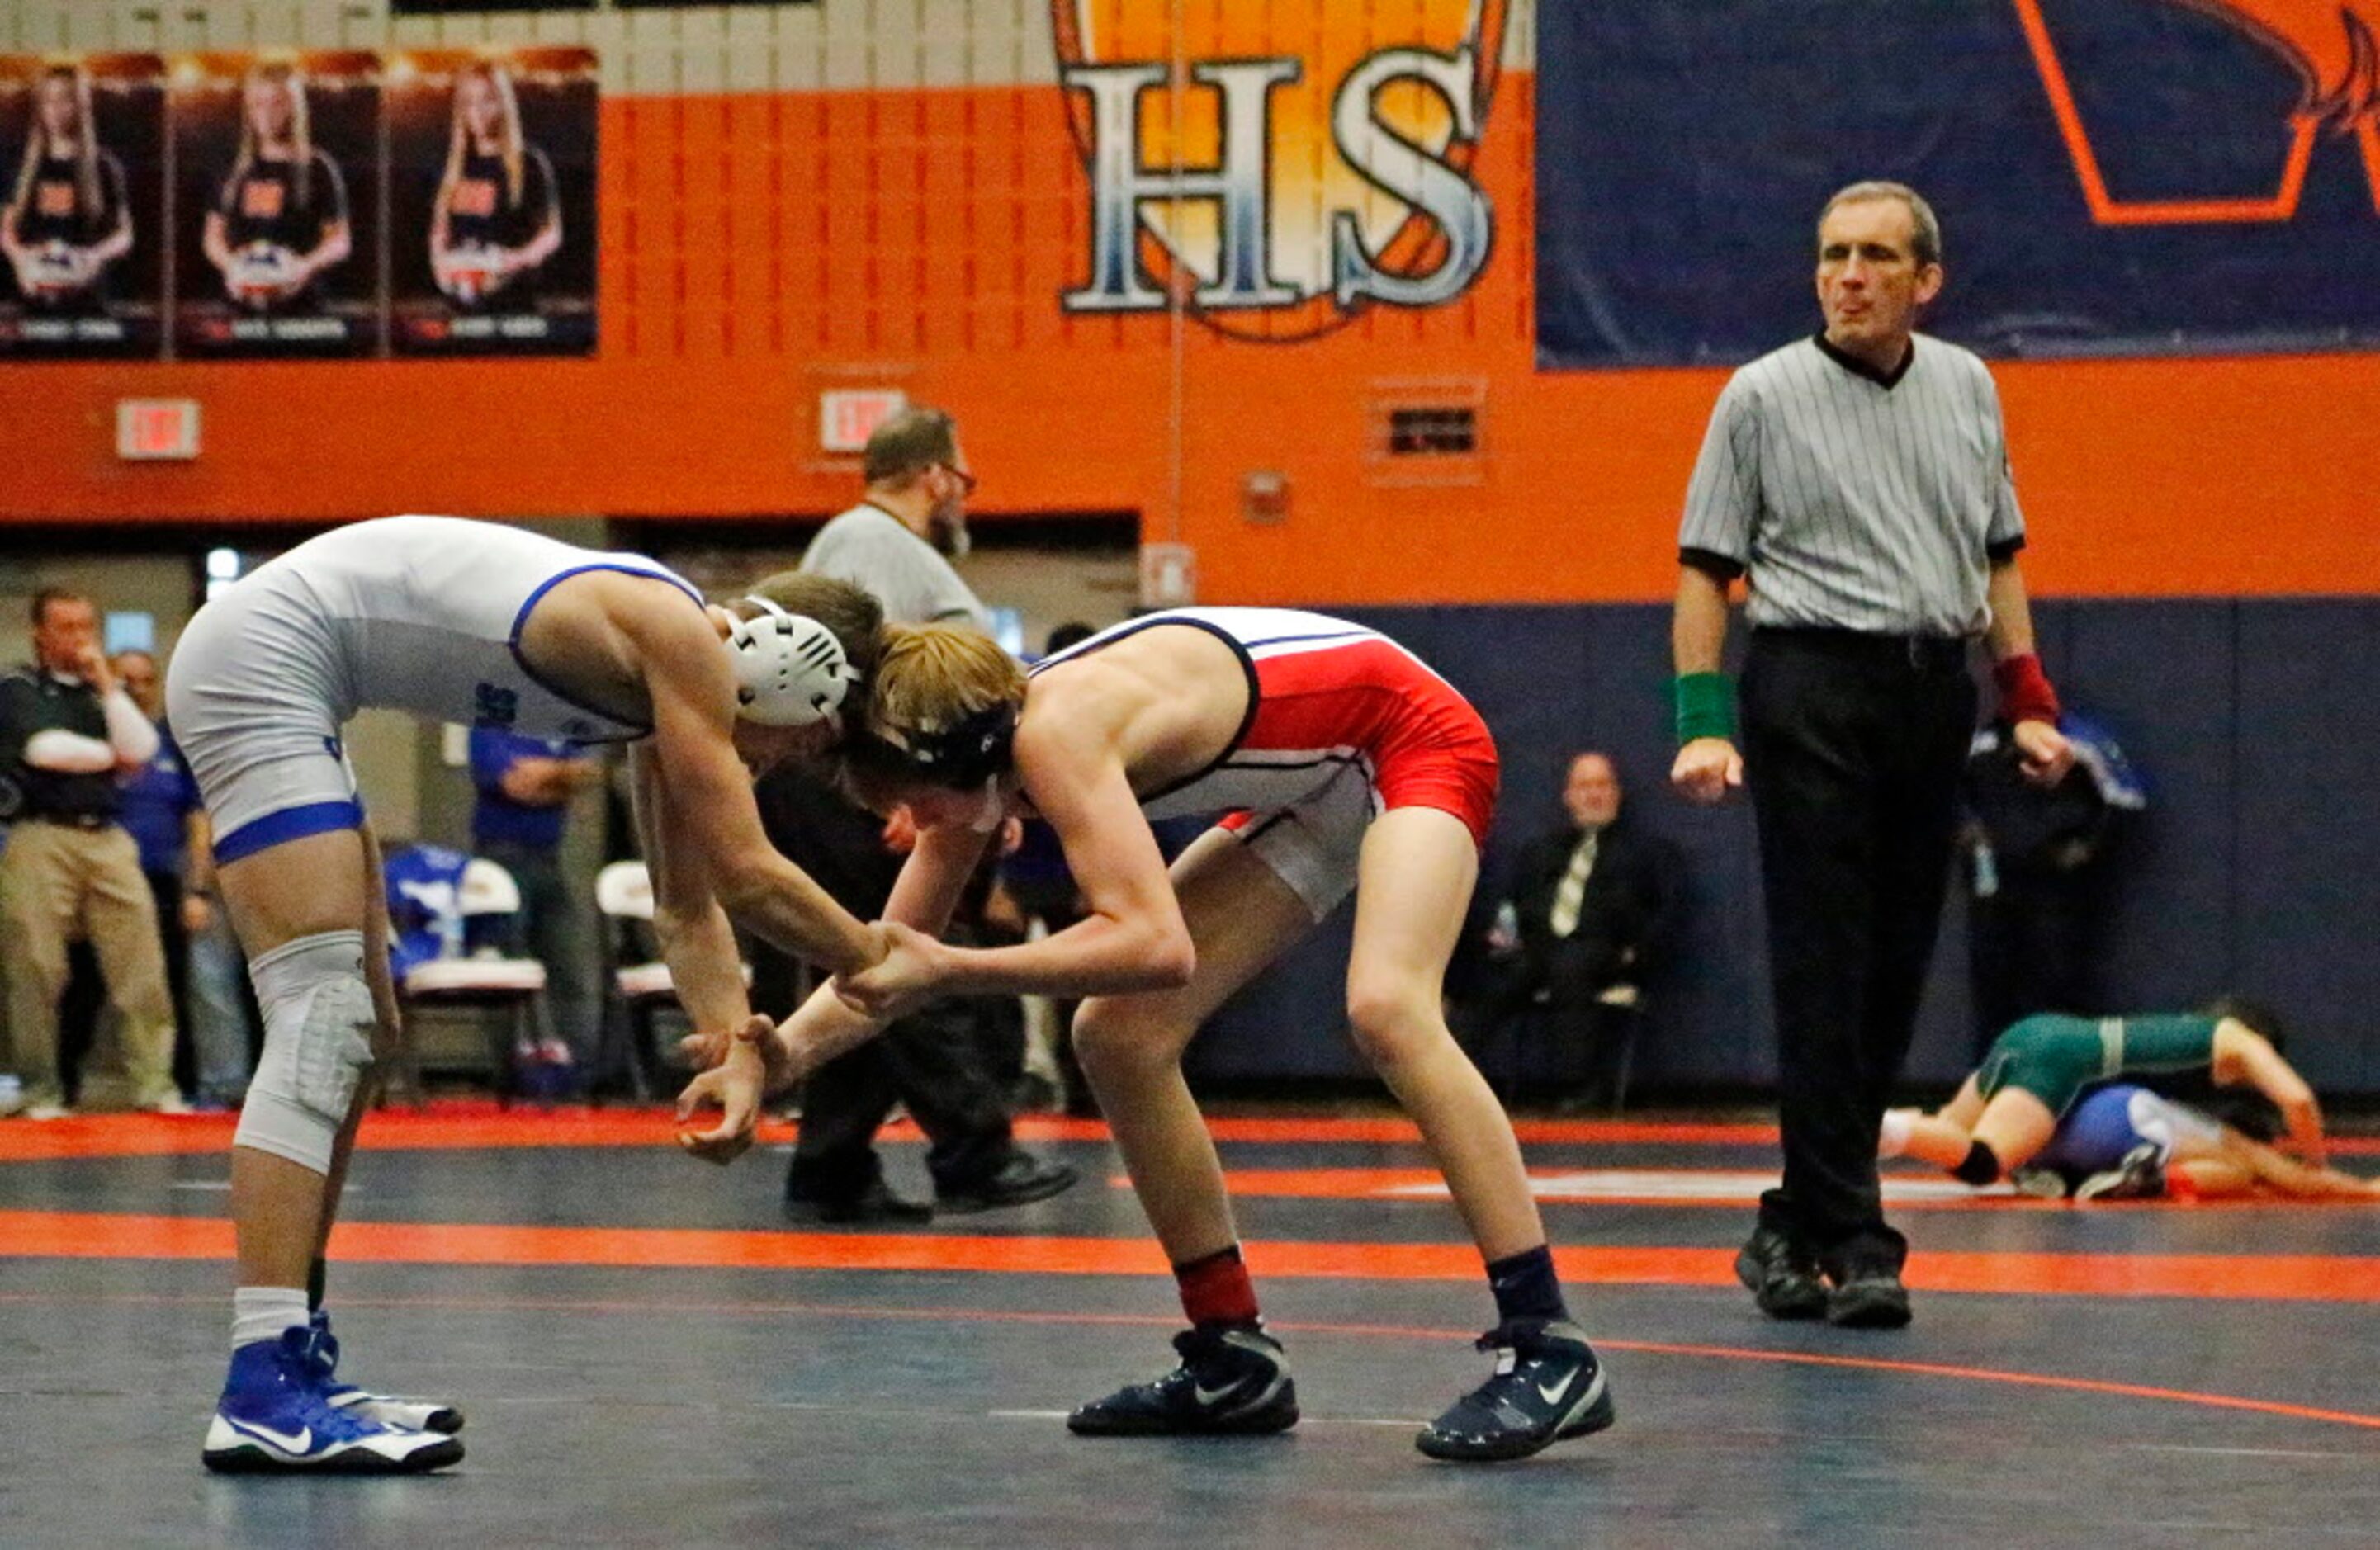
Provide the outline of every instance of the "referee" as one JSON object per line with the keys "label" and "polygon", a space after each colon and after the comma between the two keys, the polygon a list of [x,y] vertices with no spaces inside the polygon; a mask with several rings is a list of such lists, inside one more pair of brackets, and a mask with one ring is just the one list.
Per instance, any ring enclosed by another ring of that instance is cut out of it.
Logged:
{"label": "referee", "polygon": [[[1900,1274],[1908,1244],[1883,1218],[1876,1158],[1880,1116],[1909,1045],[1947,881],[1960,777],[1977,712],[1968,641],[1985,636],[2005,718],[2031,778],[2054,783],[2071,763],[2054,693],[2039,667],[2017,553],[2024,542],[1995,386],[1980,359],[1912,327],[1944,284],[1939,227],[1926,201],[1902,184],[1862,181],[1838,192],[1820,213],[1815,283],[1826,328],[1739,369],[1719,397],[1687,493],[1673,633],[1678,737],[1673,783],[1694,801],[1715,804],[1748,778],[1759,834],[1781,1079],[1782,1186],[1767,1193],[1736,1269],[1764,1313],[1859,1327],[1899,1327],[1911,1318]],[[1720,672],[1731,583],[1749,573],[1752,637],[1742,679],[1741,754],[1731,689]]]}

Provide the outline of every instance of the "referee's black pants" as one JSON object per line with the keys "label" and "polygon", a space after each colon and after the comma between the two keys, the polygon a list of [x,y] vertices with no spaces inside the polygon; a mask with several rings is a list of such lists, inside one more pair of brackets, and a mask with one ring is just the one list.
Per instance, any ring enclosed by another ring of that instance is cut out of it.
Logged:
{"label": "referee's black pants", "polygon": [[1756,630],[1742,682],[1743,755],[1759,834],[1781,1084],[1783,1184],[1762,1197],[1760,1221],[1807,1245],[1831,1274],[1853,1265],[1900,1265],[1907,1241],[1883,1219],[1876,1154],[1882,1112],[1909,1047],[1947,884],[1957,817],[1959,781],[1975,721],[1976,694],[1964,641],[1879,636],[1836,630]]}
{"label": "referee's black pants", "polygon": [[[896,1103],[904,1104],[929,1139],[928,1170],[941,1194],[981,1188],[1017,1156],[1007,1095],[990,1074],[978,1036],[981,1001],[947,999],[890,1023],[877,1038],[816,1069],[804,1083],[801,1126],[784,1185],[788,1199],[845,1205],[863,1198],[881,1176],[873,1141]],[[755,789],[765,830],[775,848],[810,874],[838,904],[863,921],[880,916],[903,863],[883,847],[880,820],[853,805],[830,786],[789,768],[767,775]],[[797,1006],[800,968],[792,958],[761,942],[753,951],[755,1007]]]}

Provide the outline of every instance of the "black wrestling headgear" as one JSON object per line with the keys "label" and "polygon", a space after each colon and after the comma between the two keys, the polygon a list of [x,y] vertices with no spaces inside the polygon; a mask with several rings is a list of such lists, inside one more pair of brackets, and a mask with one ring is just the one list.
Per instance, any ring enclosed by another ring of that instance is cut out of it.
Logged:
{"label": "black wrestling headgear", "polygon": [[977,787],[1006,771],[1011,765],[1018,707],[1003,699],[971,712],[948,726],[920,730],[901,740],[881,733],[878,735],[905,774],[941,787],[963,791]]}

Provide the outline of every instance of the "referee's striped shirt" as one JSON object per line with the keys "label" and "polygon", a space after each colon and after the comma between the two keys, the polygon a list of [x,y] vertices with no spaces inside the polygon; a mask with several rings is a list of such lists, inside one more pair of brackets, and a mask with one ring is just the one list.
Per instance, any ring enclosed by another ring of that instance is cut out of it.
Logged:
{"label": "referee's striped shirt", "polygon": [[1990,563],[2022,549],[2025,531],[2011,478],[1998,397],[1984,362],[1962,347],[1920,333],[1897,373],[1882,374],[1815,336],[1752,361],[1735,373],[1717,404],[1689,488],[1680,539],[1682,562],[1725,579],[1749,572],[1748,616],[1755,626],[1818,626],[1891,635],[1973,636],[1988,624],[1986,588]]}

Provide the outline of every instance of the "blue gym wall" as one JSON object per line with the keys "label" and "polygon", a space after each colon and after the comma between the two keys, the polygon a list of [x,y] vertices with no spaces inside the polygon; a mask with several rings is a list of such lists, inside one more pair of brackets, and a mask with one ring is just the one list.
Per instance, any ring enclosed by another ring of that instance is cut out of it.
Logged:
{"label": "blue gym wall", "polygon": [[[2366,1034],[2380,988],[2380,703],[2370,684],[2380,654],[2380,599],[2048,600],[2035,605],[2042,655],[2067,701],[2107,725],[2143,772],[2153,797],[2121,845],[2104,981],[2119,1009],[2170,1009],[2234,990],[2274,1004],[2292,1022],[2292,1058],[2324,1093],[2380,1093],[2380,1058]],[[1635,816],[1681,843],[1691,869],[1691,914],[1676,973],[1658,990],[1637,1062],[1638,1091],[1766,1085],[1775,1077],[1752,818],[1743,803],[1706,812],[1669,793],[1668,608],[1627,606],[1340,609],[1412,647],[1475,702],[1494,730],[1503,756],[1504,787],[1482,892],[1492,890],[1522,842],[1556,817],[1559,773],[1570,751],[1600,746],[1620,761]],[[1346,1041],[1340,999],[1349,911],[1220,1014],[1193,1049],[1192,1072],[1202,1078],[1354,1076],[1364,1069]],[[1952,1084],[1966,1069],[1970,1017],[1963,980],[1963,921],[1954,888],[1908,1074],[1912,1083]]]}

